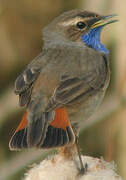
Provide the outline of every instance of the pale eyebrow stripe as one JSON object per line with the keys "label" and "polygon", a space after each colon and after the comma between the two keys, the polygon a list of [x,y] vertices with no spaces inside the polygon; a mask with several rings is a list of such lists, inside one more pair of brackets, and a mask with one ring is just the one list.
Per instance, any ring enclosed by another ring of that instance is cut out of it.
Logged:
{"label": "pale eyebrow stripe", "polygon": [[77,17],[73,18],[67,21],[61,22],[58,24],[65,26],[71,25],[75,25],[77,22],[87,20],[89,19],[89,17],[85,18],[80,17]]}
{"label": "pale eyebrow stripe", "polygon": [[59,23],[60,24],[64,26],[73,25],[75,25],[77,22],[82,21],[83,21],[83,18],[79,17],[75,17],[77,18],[72,18],[72,19]]}

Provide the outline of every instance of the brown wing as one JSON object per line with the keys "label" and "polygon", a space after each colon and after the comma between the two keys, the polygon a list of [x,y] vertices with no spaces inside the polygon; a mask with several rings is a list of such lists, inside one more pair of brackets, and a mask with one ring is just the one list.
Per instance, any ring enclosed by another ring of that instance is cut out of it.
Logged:
{"label": "brown wing", "polygon": [[50,110],[61,106],[61,107],[67,104],[69,104],[78,100],[85,97],[86,98],[90,95],[94,94],[95,93],[100,89],[103,88],[106,83],[107,79],[108,70],[107,70],[106,66],[102,66],[104,67],[95,70],[86,74],[83,74],[77,77],[67,75],[63,75],[61,78],[61,80],[53,95],[50,99],[50,102],[47,108],[47,110]]}

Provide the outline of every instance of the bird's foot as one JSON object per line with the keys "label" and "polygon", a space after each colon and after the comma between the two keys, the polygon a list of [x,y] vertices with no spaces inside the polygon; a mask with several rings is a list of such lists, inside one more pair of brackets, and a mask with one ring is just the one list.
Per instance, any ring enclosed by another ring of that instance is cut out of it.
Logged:
{"label": "bird's foot", "polygon": [[83,175],[87,172],[88,168],[88,164],[86,162],[85,164],[82,168],[81,166],[81,170],[80,168],[79,171],[78,175]]}

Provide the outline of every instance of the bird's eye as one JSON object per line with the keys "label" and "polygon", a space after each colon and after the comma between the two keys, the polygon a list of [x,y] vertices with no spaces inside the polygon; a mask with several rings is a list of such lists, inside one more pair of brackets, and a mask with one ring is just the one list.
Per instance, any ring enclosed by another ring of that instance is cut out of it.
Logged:
{"label": "bird's eye", "polygon": [[84,29],[86,26],[87,25],[83,22],[79,22],[75,25],[80,29]]}
{"label": "bird's eye", "polygon": [[95,18],[99,17],[99,15],[95,14]]}

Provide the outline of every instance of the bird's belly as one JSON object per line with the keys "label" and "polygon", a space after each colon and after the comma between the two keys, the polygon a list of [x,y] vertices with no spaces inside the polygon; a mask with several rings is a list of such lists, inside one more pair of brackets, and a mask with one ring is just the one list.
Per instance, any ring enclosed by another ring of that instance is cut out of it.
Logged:
{"label": "bird's belly", "polygon": [[86,100],[76,103],[76,105],[71,105],[67,107],[68,114],[70,119],[71,124],[73,124],[77,122],[79,124],[81,123],[82,125],[82,121],[85,122],[87,121],[90,116],[92,116],[92,115],[96,110],[100,104],[104,96],[105,92],[105,91],[100,90],[102,91],[97,92],[95,95],[89,96]]}

